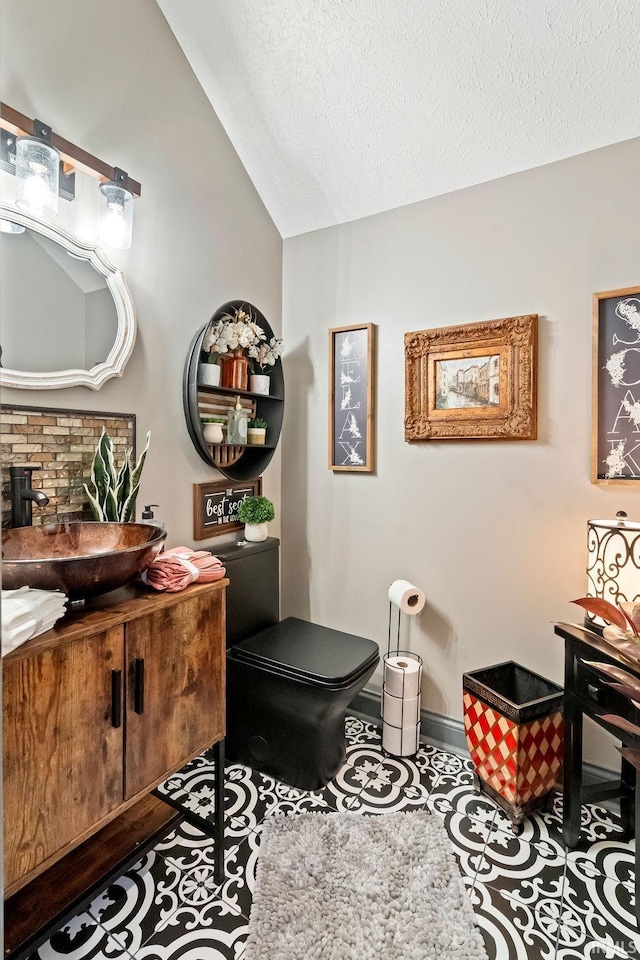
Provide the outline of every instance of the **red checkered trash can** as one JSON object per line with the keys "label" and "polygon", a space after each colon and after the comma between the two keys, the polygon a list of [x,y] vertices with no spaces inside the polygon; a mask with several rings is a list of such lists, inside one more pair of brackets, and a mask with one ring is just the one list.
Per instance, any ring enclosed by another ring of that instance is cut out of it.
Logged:
{"label": "red checkered trash can", "polygon": [[563,688],[513,661],[463,674],[463,706],[465,735],[476,775],[476,788],[493,799],[511,819],[514,832],[518,832],[525,816],[533,810],[546,804],[561,776],[563,745]]}

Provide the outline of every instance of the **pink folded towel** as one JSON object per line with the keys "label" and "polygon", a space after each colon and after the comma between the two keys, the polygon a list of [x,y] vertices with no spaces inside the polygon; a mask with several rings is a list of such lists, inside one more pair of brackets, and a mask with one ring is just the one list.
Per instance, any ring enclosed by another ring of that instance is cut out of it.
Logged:
{"label": "pink folded towel", "polygon": [[143,582],[158,591],[179,592],[195,581],[203,583],[216,581],[224,577],[226,572],[225,568],[219,559],[206,551],[194,551],[188,548],[181,546],[166,551],[158,555],[147,569],[142,573],[141,578]]}

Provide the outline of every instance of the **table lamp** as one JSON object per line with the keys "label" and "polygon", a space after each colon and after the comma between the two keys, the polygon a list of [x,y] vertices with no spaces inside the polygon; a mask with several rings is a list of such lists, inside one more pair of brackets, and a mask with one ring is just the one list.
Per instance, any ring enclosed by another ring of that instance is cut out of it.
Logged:
{"label": "table lamp", "polygon": [[[588,520],[587,596],[605,599],[616,606],[623,602],[640,601],[640,523],[628,520],[625,511],[619,511],[613,520]],[[601,633],[607,621],[588,612],[585,616],[585,625]]]}

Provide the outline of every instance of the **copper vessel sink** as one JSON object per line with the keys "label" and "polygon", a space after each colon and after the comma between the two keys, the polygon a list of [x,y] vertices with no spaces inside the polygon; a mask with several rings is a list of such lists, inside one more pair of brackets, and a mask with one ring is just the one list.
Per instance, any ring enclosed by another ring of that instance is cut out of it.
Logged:
{"label": "copper vessel sink", "polygon": [[3,532],[2,553],[2,587],[7,590],[25,586],[43,589],[60,589],[73,601],[105,593],[128,583],[145,570],[160,551],[166,536],[165,530],[158,526],[144,523],[84,522],[79,521],[12,528]]}

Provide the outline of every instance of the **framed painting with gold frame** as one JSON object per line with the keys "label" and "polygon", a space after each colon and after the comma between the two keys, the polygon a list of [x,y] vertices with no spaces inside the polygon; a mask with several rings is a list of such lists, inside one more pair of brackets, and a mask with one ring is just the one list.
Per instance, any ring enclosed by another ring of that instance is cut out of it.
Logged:
{"label": "framed painting with gold frame", "polygon": [[439,439],[484,439],[529,440],[537,437],[537,336],[538,314],[530,314],[491,321],[405,333],[405,440],[409,442]]}
{"label": "framed painting with gold frame", "polygon": [[612,290],[593,294],[593,390],[592,449],[592,482],[598,484],[623,484],[640,481],[640,286]]}
{"label": "framed painting with gold frame", "polygon": [[329,468],[335,472],[375,472],[375,344],[376,326],[370,322],[357,325],[329,329]]}

